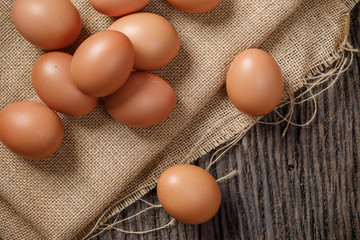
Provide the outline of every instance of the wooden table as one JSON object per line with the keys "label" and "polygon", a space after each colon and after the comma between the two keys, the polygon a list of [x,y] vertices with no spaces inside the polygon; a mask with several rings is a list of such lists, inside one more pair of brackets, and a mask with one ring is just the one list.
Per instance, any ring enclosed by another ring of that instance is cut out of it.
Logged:
{"label": "wooden table", "polygon": [[[309,126],[302,127],[290,126],[283,138],[282,133],[286,127],[286,123],[274,125],[257,124],[232,148],[221,159],[212,173],[217,178],[236,168],[239,175],[220,183],[223,197],[220,210],[214,218],[205,224],[193,226],[175,222],[171,227],[142,235],[123,234],[117,231],[107,231],[94,239],[104,240],[115,239],[148,240],[153,239],[169,240],[184,239],[203,239],[207,240],[222,239],[360,239],[360,82],[359,78],[360,54],[356,53],[350,68],[333,87],[317,97],[318,112]],[[152,209],[133,219],[117,225],[118,228],[134,231],[140,231],[162,226],[168,223],[171,218],[161,209]],[[360,4],[352,11],[352,20],[350,40],[354,47],[360,49]],[[304,123],[311,117],[314,110],[313,102],[309,102],[295,108],[292,120],[299,123]],[[119,219],[131,216],[149,206],[139,200],[126,209],[119,215]],[[154,189],[143,198],[152,203],[158,203]],[[197,165],[205,167],[214,151],[198,160]],[[275,114],[270,114],[263,119],[270,122],[278,119]]]}

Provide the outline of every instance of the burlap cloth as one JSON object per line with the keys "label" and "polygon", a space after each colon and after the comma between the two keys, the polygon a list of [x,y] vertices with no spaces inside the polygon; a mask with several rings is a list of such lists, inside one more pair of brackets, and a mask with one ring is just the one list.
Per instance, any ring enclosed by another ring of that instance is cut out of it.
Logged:
{"label": "burlap cloth", "polygon": [[[349,0],[285,0],[281,1],[223,0],[217,9],[207,14],[188,14],[174,9],[163,0],[154,0],[143,10],[157,13],[167,18],[177,28],[181,41],[181,48],[177,57],[170,65],[156,72],[173,86],[177,94],[177,106],[174,113],[164,122],[156,126],[142,129],[135,129],[122,126],[114,121],[106,113],[101,100],[94,112],[85,117],[70,117],[60,114],[65,128],[65,137],[62,147],[52,156],[43,160],[30,160],[17,157],[0,144],[0,236],[4,239],[62,239],[81,238],[91,229],[95,221],[111,203],[118,199],[122,199],[108,216],[126,207],[154,187],[159,174],[169,166],[182,162],[190,162],[236,135],[242,135],[257,120],[239,113],[229,102],[226,96],[224,81],[229,64],[236,54],[249,47],[259,47],[268,51],[276,58],[284,74],[286,91],[291,94],[304,85],[311,74],[320,74],[322,68],[338,60],[343,54],[349,27],[349,12],[357,2]],[[45,52],[24,41],[11,22],[11,7],[14,1],[1,0],[1,77],[0,104],[1,108],[14,101],[27,100],[40,101],[32,87],[30,75],[33,63]],[[89,1],[72,0],[82,16],[83,30],[78,42],[66,51],[72,53],[79,43],[92,34],[107,28],[115,19],[99,14],[90,6]]]}

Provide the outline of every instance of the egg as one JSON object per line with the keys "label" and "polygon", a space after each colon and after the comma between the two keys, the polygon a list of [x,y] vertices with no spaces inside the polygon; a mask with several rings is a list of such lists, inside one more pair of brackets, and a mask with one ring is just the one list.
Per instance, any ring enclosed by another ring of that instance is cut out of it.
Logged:
{"label": "egg", "polygon": [[109,30],[116,30],[123,33],[128,36],[134,45],[135,53],[135,62],[134,67],[139,70],[153,70],[161,68],[170,63],[176,56],[180,47],[180,42],[179,37],[175,28],[168,20],[161,16],[153,13],[148,13],[142,12],[128,15],[120,18],[113,23],[109,28]]}
{"label": "egg", "polygon": [[166,0],[167,2],[176,8],[183,11],[190,13],[203,13],[208,12],[214,9],[220,4],[221,0]]}
{"label": "egg", "polygon": [[265,115],[274,110],[276,106],[280,103],[284,89],[284,85],[283,76],[280,68],[275,59],[268,52],[258,49],[247,49],[236,56],[229,68],[226,80],[226,88],[228,96],[233,105],[240,111],[252,116],[260,116]]}
{"label": "egg", "polygon": [[62,52],[50,52],[41,56],[35,63],[33,67],[31,77],[33,86],[37,94],[38,94],[42,101],[55,110],[64,114],[72,116],[80,116],[85,115],[93,111],[96,106],[98,98],[86,95],[75,86],[71,77],[70,70],[72,55]]}
{"label": "egg", "polygon": [[111,116],[113,118],[121,124],[131,127],[148,127],[159,123],[166,119],[174,110],[176,103],[176,96],[174,91],[170,84],[158,76],[145,72],[133,72],[123,86],[115,93],[109,96],[105,97],[105,105],[106,109]]}
{"label": "egg", "polygon": [[221,192],[218,184],[212,175],[205,170],[195,165],[183,164],[175,165],[167,169],[161,174],[157,183],[157,195],[162,206],[167,213],[174,218],[179,221],[186,224],[201,224],[211,219],[217,212],[220,206],[221,200]]}
{"label": "egg", "polygon": [[105,0],[107,1],[101,0],[90,0],[91,5],[99,12],[106,15],[113,16],[120,16],[135,12],[140,10],[146,6],[150,1],[151,0],[135,0],[137,1],[131,0]]}
{"label": "egg", "polygon": [[25,39],[36,46],[46,50],[51,50],[64,48],[70,45],[76,41],[81,31],[81,18],[75,6],[70,1],[66,0],[16,0],[12,7],[12,19],[16,28]]}
{"label": "egg", "polygon": [[75,84],[81,91],[90,96],[99,97],[105,96],[111,94],[120,88],[128,78],[133,68],[135,55],[133,46],[128,37],[118,31],[104,30],[106,31],[99,32],[86,39],[78,48],[75,52],[70,67],[71,76]]}
{"label": "egg", "polygon": [[53,154],[60,146],[63,140],[64,132],[62,122],[56,113],[48,107],[40,103],[26,101],[22,102],[17,102],[9,104],[0,111],[0,140],[9,150],[22,157],[32,159],[39,159],[47,157]]}

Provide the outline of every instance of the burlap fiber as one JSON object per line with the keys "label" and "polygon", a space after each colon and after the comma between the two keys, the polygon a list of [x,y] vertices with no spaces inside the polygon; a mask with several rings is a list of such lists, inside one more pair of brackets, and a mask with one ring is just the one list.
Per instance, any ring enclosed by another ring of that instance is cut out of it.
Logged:
{"label": "burlap fiber", "polygon": [[[153,0],[144,10],[162,15],[175,25],[181,40],[181,48],[179,54],[171,64],[156,72],[173,86],[177,94],[177,106],[171,117],[157,126],[141,129],[135,129],[122,126],[108,116],[101,100],[93,113],[83,117],[71,117],[60,114],[65,128],[65,137],[61,148],[52,156],[43,160],[30,160],[15,156],[0,143],[0,237],[4,239],[64,239],[81,238],[91,229],[95,221],[111,203],[119,199],[123,199],[107,216],[126,207],[155,186],[159,174],[169,166],[179,163],[192,161],[238,134],[242,135],[256,120],[240,113],[232,106],[226,96],[224,81],[229,64],[236,54],[249,47],[258,47],[270,52],[277,60],[284,74],[286,91],[291,94],[304,85],[311,74],[319,74],[322,68],[338,60],[344,51],[349,27],[349,12],[358,1],[344,0],[289,0],[283,1],[223,0],[218,8],[206,14],[188,14],[175,9],[164,0]],[[1,69],[0,108],[14,101],[29,100],[41,102],[31,85],[31,70],[34,63],[44,52],[24,40],[16,30],[11,19],[11,7],[14,1],[2,0],[0,4],[1,18]],[[107,28],[116,19],[102,15],[94,10],[87,0],[71,0],[80,12],[83,23],[83,29],[78,42],[64,51],[72,53],[81,42],[90,35]]]}

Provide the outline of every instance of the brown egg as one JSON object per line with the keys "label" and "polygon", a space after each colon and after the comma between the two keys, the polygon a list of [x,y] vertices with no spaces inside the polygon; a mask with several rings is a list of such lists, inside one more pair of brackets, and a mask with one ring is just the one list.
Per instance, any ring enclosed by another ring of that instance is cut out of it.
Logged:
{"label": "brown egg", "polygon": [[129,76],[133,67],[135,55],[133,46],[130,40],[123,34],[119,32],[107,30],[95,34],[86,39],[78,48],[74,54],[71,64],[71,75],[76,86],[83,92],[91,96],[99,97],[108,95],[116,91],[122,86]]}
{"label": "brown egg", "polygon": [[56,113],[48,107],[42,104],[34,102],[26,102],[16,102],[8,105],[0,111],[0,139],[2,142],[8,149],[16,154],[25,158],[36,159],[44,158],[53,154],[60,146],[63,140],[64,132],[62,122]]}
{"label": "brown egg", "polygon": [[133,72],[123,86],[115,93],[109,96],[105,97],[105,106],[108,112],[115,120],[124,125],[132,127],[145,127],[157,124],[166,119],[172,112],[176,104],[176,96],[172,87],[163,79],[153,74],[144,72]]}
{"label": "brown egg", "polygon": [[120,16],[135,12],[140,10],[146,6],[150,1],[151,0],[105,0],[107,1],[101,0],[90,0],[91,5],[99,12],[106,15],[113,16]]}
{"label": "brown egg", "polygon": [[176,8],[183,11],[191,13],[203,13],[208,12],[214,9],[220,4],[221,0],[166,0],[167,2]]}
{"label": "brown egg", "polygon": [[64,114],[72,116],[81,116],[90,113],[96,106],[98,98],[89,96],[80,91],[75,85],[71,77],[70,70],[72,55],[61,52],[50,52],[41,56],[34,65],[32,71],[32,83],[35,90],[43,102],[55,110]]}
{"label": "brown egg", "polygon": [[65,48],[76,41],[81,31],[81,21],[79,13],[73,4],[68,0],[16,0],[12,8],[12,18],[15,26],[22,36],[31,43],[43,49],[50,50]]}
{"label": "brown egg", "polygon": [[260,116],[265,115],[274,110],[274,109],[280,102],[283,94],[284,84],[282,73],[275,59],[271,55],[264,51],[259,49],[249,49],[242,52],[235,58],[231,64],[227,74],[226,85],[227,93],[230,100],[237,109],[249,115],[256,116]]}
{"label": "brown egg", "polygon": [[133,43],[136,57],[134,67],[140,70],[154,70],[165,66],[171,62],[176,56],[179,50],[180,44],[179,38],[176,30],[172,24],[162,16],[156,14],[143,12],[141,13],[135,13],[122,17],[113,23],[109,28],[111,30],[116,30],[121,32],[128,36]]}
{"label": "brown egg", "polygon": [[157,183],[157,194],[160,202],[165,211],[171,216],[181,222],[187,224],[201,224],[211,219],[217,212],[220,206],[221,200],[221,192],[218,184],[212,175],[202,168],[193,165],[185,164],[179,164],[169,168],[162,173]]}

